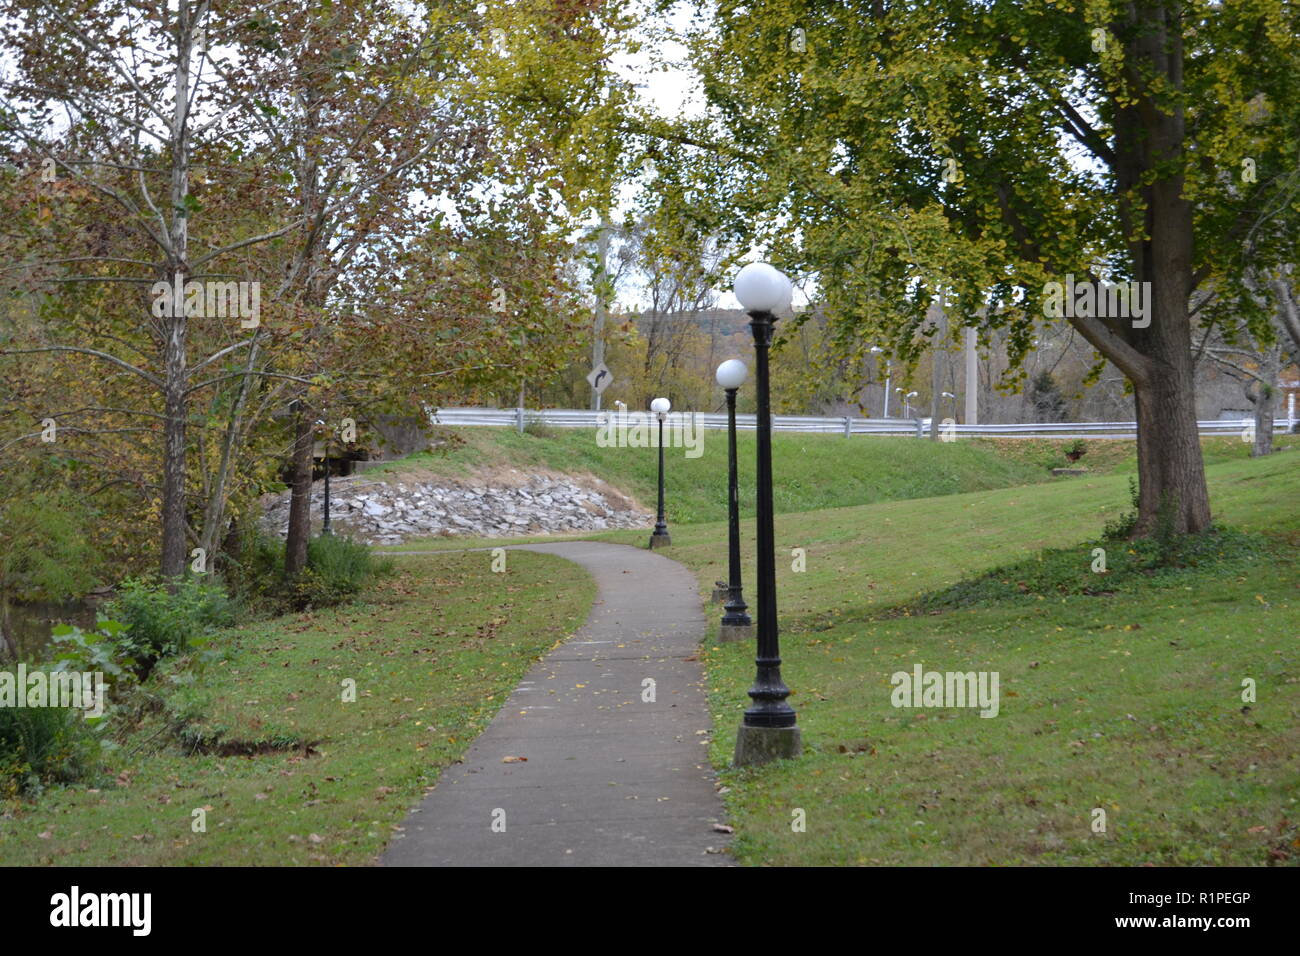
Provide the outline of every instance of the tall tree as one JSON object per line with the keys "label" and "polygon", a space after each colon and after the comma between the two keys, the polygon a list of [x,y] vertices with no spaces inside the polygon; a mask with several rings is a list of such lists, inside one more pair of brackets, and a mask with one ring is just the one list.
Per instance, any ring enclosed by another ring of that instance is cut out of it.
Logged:
{"label": "tall tree", "polygon": [[[301,413],[280,449],[297,464],[292,568],[305,551],[313,424],[321,400],[344,402],[360,413],[401,406],[420,415],[450,386],[489,376],[546,374],[560,345],[571,341],[572,295],[560,273],[571,253],[557,238],[568,211],[553,199],[556,164],[530,130],[493,106],[493,76],[515,76],[474,4],[349,1],[294,7],[190,1],[147,9],[125,0],[0,1],[0,12],[14,27],[1,42],[12,68],[0,88],[0,142],[27,162],[14,191],[0,197],[11,225],[2,237],[6,277],[40,316],[0,342],[6,375],[21,376],[36,361],[63,390],[34,383],[22,400],[37,421],[93,413],[106,450],[127,448],[127,430],[144,436],[157,465],[138,467],[136,487],[161,520],[160,566],[168,577],[183,572],[193,543],[210,559],[220,540],[230,495],[255,492],[277,412],[296,400]],[[153,286],[244,282],[261,290],[261,317],[204,314],[203,301],[157,312]],[[562,52],[582,46],[567,34],[520,61],[563,71]],[[52,26],[66,41],[47,56],[35,38]],[[8,441],[40,440],[25,422],[12,438]]]}
{"label": "tall tree", "polygon": [[[1151,530],[1162,501],[1172,499],[1175,529],[1195,532],[1210,524],[1210,508],[1195,418],[1190,296],[1206,280],[1239,280],[1248,264],[1294,261],[1300,214],[1295,203],[1300,8],[1284,0],[1213,3],[1206,0],[940,0],[924,4],[895,0],[722,2],[692,40],[710,110],[702,119],[680,122],[641,120],[634,128],[658,142],[689,186],[663,198],[682,215],[767,246],[780,265],[818,280],[830,316],[857,340],[888,339],[902,359],[914,358],[925,343],[924,316],[942,288],[953,314],[985,331],[1007,328],[1013,369],[1028,351],[1036,321],[1066,321],[1125,374],[1135,394],[1139,426],[1140,532]],[[1046,283],[1076,281],[1139,282],[1149,293],[1149,321],[1083,311],[1052,316]]]}
{"label": "tall tree", "polygon": [[[164,577],[175,578],[187,568],[190,532],[186,502],[190,414],[197,376],[248,344],[237,331],[258,317],[227,313],[226,276],[210,271],[222,257],[288,233],[293,224],[239,235],[249,218],[233,215],[225,222],[206,216],[193,191],[195,164],[229,156],[228,144],[248,143],[255,137],[247,116],[214,107],[215,92],[226,84],[220,56],[214,55],[207,38],[216,16],[209,0],[183,0],[173,6],[148,7],[122,0],[98,0],[94,3],[5,1],[0,13],[9,25],[2,48],[14,64],[0,88],[0,135],[56,180],[64,178],[103,203],[102,214],[128,232],[120,241],[134,247],[129,256],[92,248],[63,233],[77,248],[35,241],[28,249],[37,253],[24,267],[44,288],[123,285],[134,292],[116,303],[118,321],[84,330],[65,322],[56,341],[5,350],[7,354],[59,353],[86,357],[137,377],[157,401],[157,409],[136,412],[161,416],[160,567]],[[221,280],[219,315],[207,314],[216,301],[203,288]],[[42,45],[34,39],[52,31],[62,42]]]}

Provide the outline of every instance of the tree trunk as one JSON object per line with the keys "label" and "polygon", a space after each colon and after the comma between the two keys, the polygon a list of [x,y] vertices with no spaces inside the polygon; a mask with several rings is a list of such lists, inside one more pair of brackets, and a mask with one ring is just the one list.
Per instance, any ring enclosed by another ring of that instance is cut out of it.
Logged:
{"label": "tree trunk", "polygon": [[1182,195],[1181,176],[1167,181],[1158,181],[1150,188],[1147,217],[1151,239],[1142,252],[1138,277],[1150,283],[1148,327],[1130,329],[1131,341],[1147,359],[1145,373],[1135,384],[1135,404],[1137,409],[1139,485],[1139,534],[1154,531],[1163,506],[1172,512],[1172,530],[1176,533],[1196,533],[1210,526],[1211,518],[1208,493],[1196,416],[1194,369],[1188,301],[1191,287],[1192,219],[1190,205]]}
{"label": "tree trunk", "polygon": [[1249,397],[1253,405],[1254,415],[1254,437],[1251,457],[1269,456],[1273,450],[1273,433],[1277,399],[1279,391],[1277,384],[1280,377],[1281,355],[1281,343],[1276,343],[1262,354],[1259,375],[1262,380],[1256,381]]}
{"label": "tree trunk", "polygon": [[18,655],[17,643],[9,635],[10,605],[4,598],[0,596],[0,659],[17,659]]}
{"label": "tree trunk", "polygon": [[243,540],[239,523],[232,519],[227,519],[227,529],[219,551],[219,556],[223,558],[226,563],[238,562],[242,555],[242,549]]}
{"label": "tree trunk", "polygon": [[1271,284],[1277,299],[1277,307],[1276,316],[1279,324],[1290,339],[1291,347],[1287,350],[1300,356],[1300,304],[1291,284],[1292,266],[1288,265],[1282,271],[1281,275],[1272,280]]}
{"label": "tree trunk", "polygon": [[[184,574],[186,565],[187,525],[185,512],[187,387],[188,377],[186,350],[187,317],[184,303],[174,301],[164,324],[166,339],[163,343],[164,375],[164,453],[162,491],[162,533],[160,571],[165,579],[175,579]],[[162,276],[182,290],[187,279],[188,227],[187,203],[190,148],[188,120],[190,101],[190,59],[193,31],[190,5],[182,2],[178,8],[177,40],[178,45],[174,79],[174,97],[170,149],[170,195],[172,216],[168,231],[170,275]]]}
{"label": "tree trunk", "polygon": [[186,515],[185,511],[186,433],[187,403],[185,393],[187,379],[185,345],[185,318],[169,318],[168,337],[165,345],[164,422],[164,449],[162,499],[161,573],[164,578],[172,579],[184,575],[186,562]]}
{"label": "tree trunk", "polygon": [[1210,525],[1210,509],[1193,398],[1189,389],[1158,376],[1148,385],[1137,389],[1135,395],[1138,428],[1139,514],[1137,533],[1145,534],[1154,531],[1163,507],[1168,509],[1174,533],[1197,533]]}
{"label": "tree trunk", "polygon": [[1137,96],[1117,109],[1115,119],[1115,169],[1122,228],[1128,237],[1133,279],[1145,284],[1147,313],[1141,320],[1118,318],[1071,320],[1084,336],[1123,371],[1134,386],[1138,428],[1139,510],[1136,534],[1147,535],[1155,531],[1163,507],[1168,509],[1174,533],[1196,533],[1208,527],[1212,518],[1196,419],[1189,303],[1193,287],[1193,216],[1180,171],[1186,138],[1184,111],[1178,100],[1166,91],[1183,89],[1183,50],[1178,7],[1166,0],[1131,3],[1117,32],[1127,35],[1125,72]]}
{"label": "tree trunk", "polygon": [[308,542],[310,535],[310,501],[312,478],[314,431],[311,410],[298,401],[295,405],[295,439],[292,456],[291,498],[285,556],[285,575],[291,578],[301,573],[306,567]]}
{"label": "tree trunk", "polygon": [[244,375],[240,380],[236,397],[228,420],[218,467],[205,508],[203,525],[200,536],[200,546],[211,563],[215,558],[217,540],[224,522],[226,503],[226,485],[230,471],[236,439],[241,433],[243,411],[250,386],[250,376],[255,367],[258,353],[259,330],[253,333]]}
{"label": "tree trunk", "polygon": [[1251,453],[1251,457],[1260,457],[1270,455],[1273,450],[1274,406],[1273,391],[1265,386],[1261,386],[1259,390],[1262,393],[1255,403],[1254,408],[1254,441]]}

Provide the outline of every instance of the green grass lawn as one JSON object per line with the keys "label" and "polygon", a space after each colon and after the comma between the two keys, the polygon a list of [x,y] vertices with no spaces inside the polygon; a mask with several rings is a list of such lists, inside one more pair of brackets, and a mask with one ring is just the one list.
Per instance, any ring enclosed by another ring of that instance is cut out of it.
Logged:
{"label": "green grass lawn", "polygon": [[[51,790],[35,803],[14,803],[0,809],[0,865],[218,865],[367,864],[375,860],[416,800],[478,735],[532,662],[581,625],[594,597],[594,583],[571,564],[553,556],[513,552],[505,574],[492,574],[488,554],[466,554],[404,559],[400,571],[368,591],[364,603],[326,611],[294,615],[225,632],[213,642],[224,659],[207,667],[196,682],[168,693],[169,715],[154,715],[127,740],[108,777],[96,785]],[[206,833],[192,833],[192,812],[206,810]],[[343,680],[356,681],[356,702],[343,703]]]}
{"label": "green grass lawn", "polygon": [[[1291,451],[1255,461],[1230,442],[1206,443],[1215,519],[1244,533],[1189,569],[1147,576],[1123,547],[1109,556],[1110,584],[1085,594],[1094,543],[1104,524],[1128,509],[1129,452],[1098,448],[1094,475],[1052,480],[1031,443],[955,443],[778,435],[778,574],[784,671],[806,740],[804,757],[761,769],[727,769],[753,671],[753,646],[705,642],[714,757],[735,831],[734,852],[746,864],[1277,864],[1300,859],[1300,669],[1296,644],[1300,633],[1300,456]],[[225,633],[215,643],[225,658],[168,695],[169,711],[146,719],[98,786],[59,789],[0,811],[0,864],[362,864],[373,862],[411,805],[486,724],[530,663],[582,623],[595,593],[589,578],[560,558],[512,551],[508,576],[491,575],[489,552],[412,557],[356,606],[259,623]],[[972,710],[893,708],[889,675],[918,665],[937,671],[996,671],[1000,676],[1000,714],[987,720]],[[725,523],[682,521],[670,491],[671,556],[695,570],[705,591],[725,573]],[[677,489],[700,515],[721,517],[720,442],[686,465]],[[505,437],[568,459],[567,471],[585,467],[580,438]],[[617,450],[603,478],[636,492],[628,450]],[[753,522],[747,506],[743,530],[748,596],[753,601]],[[645,546],[644,531],[587,536]],[[207,833],[191,833],[191,811],[206,807]],[[341,703],[339,683],[356,679],[358,702]],[[1244,678],[1257,682],[1257,701],[1241,701]],[[1091,831],[1097,808],[1107,812],[1106,833]],[[494,543],[442,538],[435,548]],[[474,454],[498,455],[499,434]],[[795,810],[807,819],[804,833],[791,830]],[[854,497],[875,503],[824,507]]]}
{"label": "green grass lawn", "polygon": [[[1267,864],[1300,859],[1295,821],[1300,817],[1300,567],[1300,457],[1287,453],[1260,460],[1223,458],[1209,470],[1216,518],[1227,525],[1264,532],[1268,551],[1173,574],[1107,596],[1035,592],[1033,574],[1017,597],[934,613],[899,611],[917,596],[1048,549],[1077,549],[1079,566],[1087,571],[1101,526],[1127,508],[1127,479],[1120,475],[777,517],[778,587],[785,675],[805,738],[805,756],[773,767],[722,772],[738,858],[749,864]],[[1001,677],[1000,716],[982,719],[974,711],[891,707],[890,674],[919,665],[930,671],[997,671]],[[711,645],[706,650],[716,766],[727,768],[753,673],[752,645]],[[704,587],[725,575],[724,526],[675,525],[669,555],[695,568]],[[745,521],[746,583],[752,587],[752,521]],[[1256,680],[1258,701],[1248,705],[1241,700],[1243,678]],[[1105,835],[1090,830],[1096,807],[1108,814]],[[806,548],[806,572],[791,570],[794,547]],[[794,810],[806,813],[806,833],[791,830]],[[641,538],[621,531],[606,537],[638,544]]]}

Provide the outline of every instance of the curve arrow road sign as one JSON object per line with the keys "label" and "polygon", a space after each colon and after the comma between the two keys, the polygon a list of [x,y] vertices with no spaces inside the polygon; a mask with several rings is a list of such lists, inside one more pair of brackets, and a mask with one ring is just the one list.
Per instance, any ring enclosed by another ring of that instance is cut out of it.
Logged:
{"label": "curve arrow road sign", "polygon": [[604,363],[601,363],[585,377],[593,389],[597,394],[601,394],[613,381],[612,375]]}

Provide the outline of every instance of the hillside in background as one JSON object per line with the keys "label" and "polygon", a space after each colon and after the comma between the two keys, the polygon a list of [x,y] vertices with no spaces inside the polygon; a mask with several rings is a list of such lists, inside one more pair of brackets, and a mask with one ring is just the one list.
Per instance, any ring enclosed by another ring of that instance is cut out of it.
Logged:
{"label": "hillside in background", "polygon": [[[964,439],[951,443],[908,438],[774,433],[775,511],[788,513],[954,494],[1075,478],[1053,478],[1049,469],[1067,465],[1064,442],[1028,439]],[[437,449],[367,470],[366,478],[398,480],[414,475],[490,485],[493,475],[504,470],[535,471],[597,478],[645,507],[655,508],[658,457],[654,448],[600,448],[589,429],[531,428],[522,435],[510,428],[439,428]],[[727,467],[725,432],[704,431],[700,456],[688,459],[683,448],[666,448],[666,510],[669,524],[725,520]],[[1089,440],[1079,464],[1095,472],[1135,471],[1132,441]],[[755,446],[752,432],[738,435],[739,494],[743,512],[753,511]],[[1250,446],[1228,437],[1204,440],[1207,462],[1246,457]]]}

